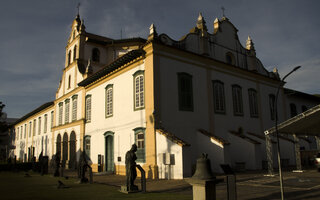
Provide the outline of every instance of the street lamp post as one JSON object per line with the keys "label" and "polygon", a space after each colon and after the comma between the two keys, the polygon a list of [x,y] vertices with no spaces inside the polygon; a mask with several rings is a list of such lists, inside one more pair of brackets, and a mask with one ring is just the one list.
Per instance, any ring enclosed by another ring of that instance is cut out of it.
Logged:
{"label": "street lamp post", "polygon": [[297,66],[281,79],[281,81],[277,89],[274,105],[275,111],[275,127],[277,142],[277,152],[278,162],[279,174],[280,182],[281,196],[281,200],[284,200],[284,194],[283,181],[281,165],[280,147],[279,140],[278,123],[278,114],[277,103],[280,89],[284,84],[284,80],[291,74],[300,68],[302,66]]}

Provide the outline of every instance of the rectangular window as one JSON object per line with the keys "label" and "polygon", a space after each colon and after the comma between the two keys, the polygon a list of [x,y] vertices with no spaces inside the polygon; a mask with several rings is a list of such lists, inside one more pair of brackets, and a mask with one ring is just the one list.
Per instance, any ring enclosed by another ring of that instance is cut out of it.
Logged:
{"label": "rectangular window", "polygon": [[233,85],[232,88],[233,104],[234,115],[237,116],[242,116],[243,114],[243,106],[242,95],[242,91],[241,87],[237,85]]}
{"label": "rectangular window", "polygon": [[46,113],[44,116],[44,133],[47,133],[47,124],[48,118]]}
{"label": "rectangular window", "polygon": [[106,117],[111,117],[113,114],[113,86],[114,85],[111,84],[107,85],[106,90]]}
{"label": "rectangular window", "polygon": [[253,117],[258,117],[259,113],[258,115],[258,105],[257,94],[256,90],[252,89],[249,89],[248,92],[249,102],[250,112],[250,116]]}
{"label": "rectangular window", "polygon": [[77,95],[74,95],[72,98],[72,121],[76,121],[77,119]]}
{"label": "rectangular window", "polygon": [[38,135],[42,134],[41,133],[41,117],[39,117],[38,120]]}
{"label": "rectangular window", "polygon": [[269,96],[269,102],[270,114],[270,118],[271,120],[275,120],[275,95],[271,94]]}
{"label": "rectangular window", "polygon": [[145,91],[144,84],[144,71],[142,70],[137,70],[133,75],[133,87],[134,93],[133,91],[134,97],[134,110],[137,110],[144,109],[145,104],[144,101],[144,89]]}
{"label": "rectangular window", "polygon": [[181,111],[193,111],[193,93],[192,76],[189,74],[182,72],[184,73],[178,73],[178,91],[179,109]]}
{"label": "rectangular window", "polygon": [[137,146],[137,153],[136,151],[137,158],[136,162],[145,162],[145,128],[136,128],[132,130],[134,130],[135,138],[135,142]]}
{"label": "rectangular window", "polygon": [[70,101],[71,100],[67,99],[65,101],[65,123],[69,123],[69,115],[70,105]]}
{"label": "rectangular window", "polygon": [[51,111],[51,129],[53,127],[54,119],[54,111]]}
{"label": "rectangular window", "polygon": [[24,138],[26,138],[27,130],[27,124],[25,124],[24,127]]}
{"label": "rectangular window", "polygon": [[290,117],[293,117],[297,115],[297,109],[295,104],[294,103],[290,103]]}
{"label": "rectangular window", "polygon": [[23,126],[21,126],[20,129],[20,139],[22,139],[23,133]]}
{"label": "rectangular window", "polygon": [[91,146],[90,148],[91,143],[91,139],[90,136],[85,136],[84,141],[84,146],[86,155],[90,158],[90,152]]}
{"label": "rectangular window", "polygon": [[62,121],[63,111],[63,102],[60,102],[59,105],[59,125],[62,125]]}
{"label": "rectangular window", "polygon": [[91,95],[87,95],[86,98],[86,108],[85,106],[86,110],[86,122],[90,122],[91,120]]}
{"label": "rectangular window", "polygon": [[224,88],[224,84],[220,81],[213,81],[213,91],[214,109],[215,113],[225,113],[225,99]]}
{"label": "rectangular window", "polygon": [[36,119],[34,119],[33,126],[33,136],[37,135],[36,134]]}
{"label": "rectangular window", "polygon": [[16,140],[20,139],[19,138],[19,126],[16,130]]}
{"label": "rectangular window", "polygon": [[29,137],[31,137],[32,129],[32,122],[30,120],[29,125]]}

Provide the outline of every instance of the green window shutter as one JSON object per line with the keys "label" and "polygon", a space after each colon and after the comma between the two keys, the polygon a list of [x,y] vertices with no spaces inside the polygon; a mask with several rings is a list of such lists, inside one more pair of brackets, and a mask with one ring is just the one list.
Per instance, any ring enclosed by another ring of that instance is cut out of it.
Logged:
{"label": "green window shutter", "polygon": [[135,142],[138,148],[137,149],[137,153],[136,151],[137,158],[136,162],[144,163],[146,162],[145,149],[145,128],[141,127],[133,129],[134,130],[135,138]]}

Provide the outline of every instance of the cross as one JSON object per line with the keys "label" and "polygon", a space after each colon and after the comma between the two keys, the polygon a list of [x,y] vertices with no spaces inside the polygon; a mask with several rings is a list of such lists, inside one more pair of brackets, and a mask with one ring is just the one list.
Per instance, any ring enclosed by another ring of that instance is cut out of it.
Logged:
{"label": "cross", "polygon": [[80,3],[80,1],[77,6],[78,12],[78,16],[79,14]]}
{"label": "cross", "polygon": [[222,5],[221,9],[223,14],[223,17],[225,17],[224,10],[225,12],[225,9]]}

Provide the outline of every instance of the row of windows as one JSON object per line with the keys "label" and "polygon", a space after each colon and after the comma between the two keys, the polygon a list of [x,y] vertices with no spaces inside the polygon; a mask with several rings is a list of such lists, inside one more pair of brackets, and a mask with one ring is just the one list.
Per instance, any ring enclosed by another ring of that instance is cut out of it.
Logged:
{"label": "row of windows", "polygon": [[[144,71],[140,70],[133,74],[134,88],[134,110],[138,110],[143,109],[145,104],[144,99],[144,90],[145,92],[144,85]],[[106,86],[105,91],[105,117],[109,117],[113,116],[113,88],[113,84],[110,84]],[[92,100],[92,96],[87,94],[85,103],[86,117],[86,121],[89,122],[91,121]]]}
{"label": "row of windows", "polygon": [[[29,132],[28,136],[31,137],[31,135],[36,136],[37,124],[38,126],[38,135],[40,135],[42,131],[42,125],[41,127],[42,122],[42,118],[41,116],[37,118],[39,119],[34,119],[32,123],[32,121],[29,122]],[[24,124],[24,126],[21,126],[17,128],[16,133],[16,139],[20,139],[24,138],[25,139],[27,135],[27,124]],[[48,116],[46,113],[43,117],[43,132],[44,134],[47,133],[48,129]],[[51,113],[51,129],[53,126],[53,110]],[[33,126],[32,124],[33,122]]]}
{"label": "row of windows", "polygon": [[[70,122],[70,118],[69,120],[70,114],[70,99],[66,99],[64,102],[60,102],[58,105],[58,114],[59,112],[58,121],[58,125],[62,125],[63,123],[63,104],[65,103],[65,112],[64,123],[66,124]],[[72,99],[72,112],[71,119],[72,121],[76,121],[77,119],[77,101],[78,97],[77,95],[73,95],[71,99]]]}
{"label": "row of windows", "polygon": [[[290,117],[293,117],[297,115],[298,114],[296,105],[294,103],[290,103]],[[301,107],[301,111],[304,112],[308,110],[307,106],[303,105]]]}
{"label": "row of windows", "polygon": [[[181,111],[193,111],[193,94],[192,75],[182,72],[184,73],[178,73],[178,87],[179,109]],[[213,91],[213,97],[214,109],[215,113],[225,114],[226,110],[225,95],[224,86],[223,82],[218,80],[214,80],[216,81],[212,81]],[[244,113],[243,108],[243,103],[242,90],[241,86],[237,85],[232,85],[232,92],[233,112],[235,116],[243,116]],[[250,112],[250,116],[255,118],[259,117],[258,100],[258,95],[256,90],[251,87],[248,91],[249,106]],[[270,119],[274,121],[275,115],[274,110],[274,106],[275,96],[272,94],[269,95],[270,113]]]}
{"label": "row of windows", "polygon": [[[133,129],[134,133],[135,141],[136,146],[137,144],[137,150],[136,154],[137,158],[136,162],[145,162],[145,157],[146,159],[145,152],[145,128],[141,127]],[[88,157],[90,158],[91,150],[91,136],[87,135],[84,139],[84,145],[85,151]],[[110,134],[113,138],[114,134],[114,133],[109,131],[105,136],[110,136]]]}

